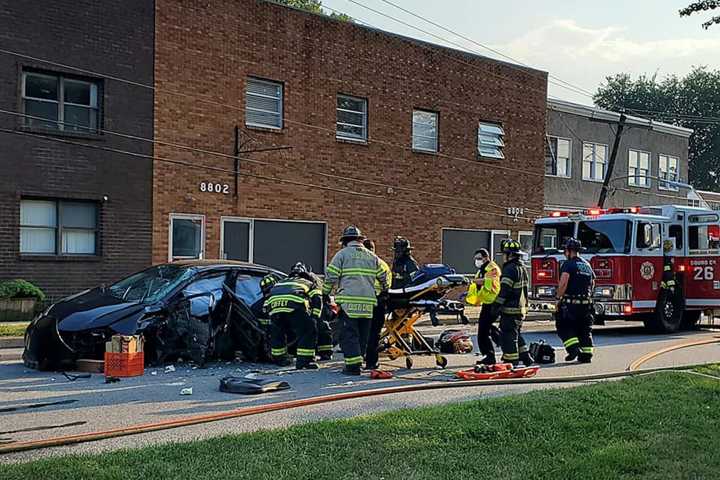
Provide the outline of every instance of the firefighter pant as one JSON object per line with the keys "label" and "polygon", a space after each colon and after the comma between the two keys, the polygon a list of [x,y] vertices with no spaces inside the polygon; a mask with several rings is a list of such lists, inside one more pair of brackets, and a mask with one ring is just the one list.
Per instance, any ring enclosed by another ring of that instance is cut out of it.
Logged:
{"label": "firefighter pant", "polygon": [[372,320],[369,318],[351,318],[341,309],[339,314],[340,344],[344,357],[346,367],[356,368],[360,368],[363,361],[363,356],[366,350],[370,326]]}
{"label": "firefighter pant", "polygon": [[331,325],[328,319],[329,314],[329,307],[324,306],[321,318],[317,320],[317,327],[318,333],[316,350],[319,355],[331,355],[333,350],[333,341]]}
{"label": "firefighter pant", "polygon": [[316,320],[306,311],[300,309],[287,313],[279,313],[271,316],[270,334],[271,346],[271,353],[274,360],[278,360],[288,355],[288,338],[294,336],[297,340],[296,354],[298,363],[302,364],[314,360],[317,337],[317,327]]}
{"label": "firefighter pant", "polygon": [[592,311],[592,305],[588,304],[561,304],[559,311],[556,317],[556,327],[558,335],[563,342],[567,352],[571,355],[577,355],[580,360],[590,360],[593,355],[592,326],[593,322]]}
{"label": "firefighter pant", "polygon": [[502,361],[515,364],[519,362],[521,355],[528,353],[528,349],[525,341],[521,334],[523,318],[521,315],[515,315],[502,313],[500,321],[500,333],[501,345],[503,353],[502,357]]}
{"label": "firefighter pant", "polygon": [[367,366],[374,368],[378,363],[379,345],[380,335],[385,322],[386,312],[386,307],[384,302],[378,301],[378,305],[375,306],[373,310],[373,316],[370,328],[365,358]]}
{"label": "firefighter pant", "polygon": [[493,318],[491,304],[482,305],[478,321],[478,331],[477,340],[480,353],[485,356],[494,357],[495,355],[495,350],[493,344],[492,337],[493,323],[495,319]]}

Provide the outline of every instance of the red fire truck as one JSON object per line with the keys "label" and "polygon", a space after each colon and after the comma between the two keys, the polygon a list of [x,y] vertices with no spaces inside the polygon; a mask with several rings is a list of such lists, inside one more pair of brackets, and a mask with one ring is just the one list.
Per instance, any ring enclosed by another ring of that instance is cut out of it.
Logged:
{"label": "red fire truck", "polygon": [[[555,212],[535,222],[532,258],[532,289],[530,301],[530,311],[555,312],[557,305],[555,298],[560,268],[564,259],[562,245],[567,238],[574,236],[580,240],[585,248],[582,256],[589,261],[596,274],[596,282],[593,294],[596,319],[600,322],[612,319],[641,320],[654,331],[671,332],[697,323],[703,311],[708,311],[720,308],[720,215],[716,211],[700,208],[668,205],[664,206],[601,209],[589,209],[582,212]],[[677,280],[676,294],[667,301],[658,302],[663,265],[663,242],[669,239],[675,244],[672,253]]]}

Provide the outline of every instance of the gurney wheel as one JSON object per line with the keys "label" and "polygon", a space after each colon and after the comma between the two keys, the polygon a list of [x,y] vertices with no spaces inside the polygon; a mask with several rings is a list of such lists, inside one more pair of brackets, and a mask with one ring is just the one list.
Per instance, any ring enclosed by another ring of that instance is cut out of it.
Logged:
{"label": "gurney wheel", "polygon": [[442,355],[436,355],[436,364],[443,369],[447,367],[448,361],[446,357]]}
{"label": "gurney wheel", "polygon": [[406,368],[408,369],[412,369],[413,364],[413,360],[412,357],[408,356],[405,361],[406,363]]}

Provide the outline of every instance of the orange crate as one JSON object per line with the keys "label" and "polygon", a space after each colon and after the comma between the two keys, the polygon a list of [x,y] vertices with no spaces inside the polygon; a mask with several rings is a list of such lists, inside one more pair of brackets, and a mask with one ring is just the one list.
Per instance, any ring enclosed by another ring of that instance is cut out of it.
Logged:
{"label": "orange crate", "polygon": [[144,375],[144,352],[130,353],[105,352],[104,357],[104,373],[106,377],[127,377],[140,376]]}

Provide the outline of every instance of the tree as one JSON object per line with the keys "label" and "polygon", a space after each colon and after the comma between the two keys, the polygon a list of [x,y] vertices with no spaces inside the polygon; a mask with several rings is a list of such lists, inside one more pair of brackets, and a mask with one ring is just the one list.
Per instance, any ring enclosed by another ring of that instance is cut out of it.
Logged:
{"label": "tree", "polygon": [[[689,16],[698,12],[712,10],[720,8],[720,0],[704,0],[700,1],[696,1],[692,3],[687,7],[679,11],[681,17],[684,16]],[[720,24],[720,15],[713,17],[701,26],[706,29],[715,24]]]}
{"label": "tree", "polygon": [[[273,0],[277,3],[296,8],[323,15],[328,15],[323,9],[322,0]],[[344,21],[353,21],[351,17],[343,13],[331,12],[329,16],[332,18]]]}
{"label": "tree", "polygon": [[696,67],[686,76],[681,78],[673,75],[660,80],[655,76],[640,75],[636,80],[627,74],[620,74],[607,78],[594,96],[595,103],[600,107],[615,111],[626,110],[628,114],[645,117],[693,129],[689,144],[689,179],[694,188],[720,191],[720,70],[712,71],[704,67]]}

